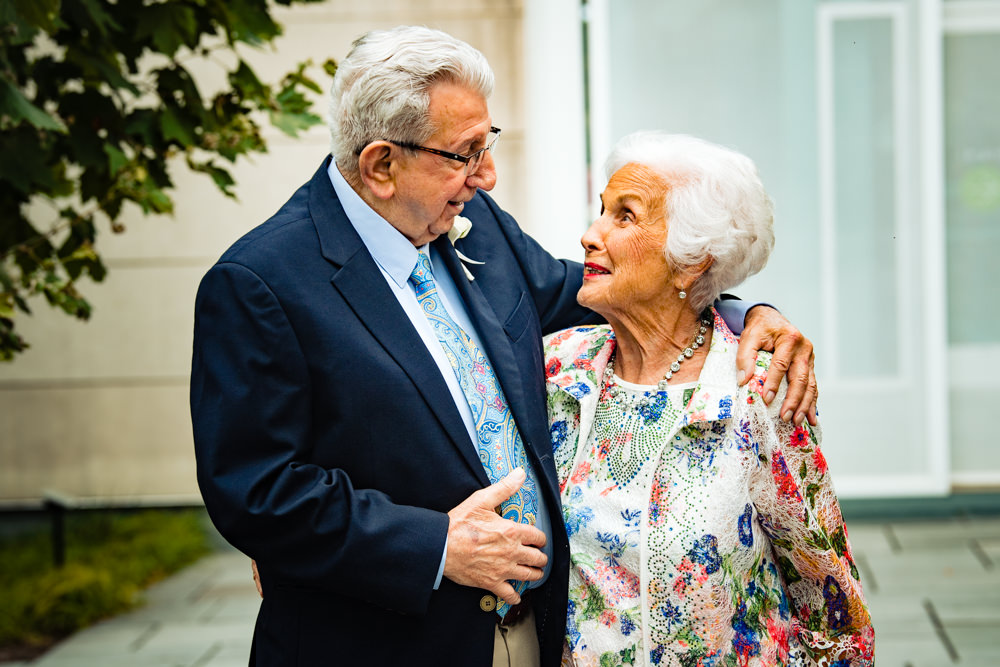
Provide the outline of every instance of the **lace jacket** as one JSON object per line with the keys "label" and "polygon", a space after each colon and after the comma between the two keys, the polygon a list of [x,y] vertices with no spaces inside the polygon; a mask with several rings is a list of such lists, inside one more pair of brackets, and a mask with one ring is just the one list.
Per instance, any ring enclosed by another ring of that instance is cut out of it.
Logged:
{"label": "lace jacket", "polygon": [[[616,480],[604,458],[614,455],[614,444],[591,437],[598,402],[606,391],[601,378],[616,345],[610,326],[587,326],[561,331],[544,339],[550,428],[572,558],[566,640],[576,665],[817,665],[843,667],[873,664],[874,634],[841,513],[821,448],[819,429],[785,423],[777,417],[785,386],[768,408],[760,396],[771,355],[759,354],[754,377],[746,386],[737,389],[735,357],[737,341],[716,312],[710,349],[695,388],[686,391],[676,420],[649,461],[649,473],[631,480]],[[635,497],[634,511],[604,502],[609,491],[623,492]],[[621,558],[628,547],[638,550],[638,571],[631,571]]]}

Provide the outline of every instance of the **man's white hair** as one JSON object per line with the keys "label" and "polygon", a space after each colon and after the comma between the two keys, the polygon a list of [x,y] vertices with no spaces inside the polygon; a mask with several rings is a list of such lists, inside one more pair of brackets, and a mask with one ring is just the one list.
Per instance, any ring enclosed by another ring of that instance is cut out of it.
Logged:
{"label": "man's white hair", "polygon": [[696,266],[710,256],[714,262],[687,291],[690,307],[700,310],[712,303],[724,290],[734,287],[764,268],[773,246],[773,205],[762,184],[755,165],[748,157],[729,149],[691,136],[658,132],[637,132],[622,138],[613,148],[605,164],[607,178],[629,163],[642,165],[661,175],[668,184],[664,197],[668,231],[663,255],[675,270]]}
{"label": "man's white hair", "polygon": [[329,118],[332,153],[341,169],[357,172],[358,156],[366,145],[378,139],[417,144],[425,142],[435,131],[428,117],[429,89],[436,83],[444,81],[456,83],[488,99],[494,88],[494,74],[483,54],[466,43],[440,31],[418,26],[400,26],[390,30],[371,31],[357,39],[348,55],[340,62],[331,87]]}

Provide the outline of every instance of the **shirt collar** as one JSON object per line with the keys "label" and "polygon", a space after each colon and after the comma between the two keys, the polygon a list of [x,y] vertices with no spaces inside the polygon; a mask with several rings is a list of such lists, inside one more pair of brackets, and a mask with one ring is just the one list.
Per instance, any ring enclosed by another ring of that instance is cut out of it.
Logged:
{"label": "shirt collar", "polygon": [[[418,249],[394,227],[367,204],[346,180],[337,167],[335,158],[330,161],[328,175],[347,217],[377,264],[400,288],[405,287],[416,263]],[[429,246],[425,245],[420,250],[427,252]]]}

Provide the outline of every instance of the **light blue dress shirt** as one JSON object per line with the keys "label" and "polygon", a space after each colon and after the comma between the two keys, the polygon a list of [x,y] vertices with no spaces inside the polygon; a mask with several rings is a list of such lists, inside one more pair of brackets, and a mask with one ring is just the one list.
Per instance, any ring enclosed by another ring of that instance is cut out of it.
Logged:
{"label": "light blue dress shirt", "polygon": [[[470,446],[474,447],[478,437],[473,415],[453,369],[417,300],[415,292],[408,279],[417,261],[418,250],[423,250],[429,256],[438,292],[447,311],[485,354],[485,350],[452,277],[446,269],[435,271],[434,266],[444,266],[436,249],[428,244],[418,249],[395,228],[371,208],[349,185],[332,159],[328,172],[332,184],[348,218],[381,271],[390,290],[398,301],[440,370],[470,436]],[[542,579],[529,584],[529,589],[540,585],[548,578],[553,557],[551,519],[543,494],[539,493],[536,526],[546,534],[547,541],[543,551],[548,558]],[[438,589],[443,573],[447,549],[447,541],[434,586]],[[527,473],[532,476],[539,490],[538,477],[530,468]]]}

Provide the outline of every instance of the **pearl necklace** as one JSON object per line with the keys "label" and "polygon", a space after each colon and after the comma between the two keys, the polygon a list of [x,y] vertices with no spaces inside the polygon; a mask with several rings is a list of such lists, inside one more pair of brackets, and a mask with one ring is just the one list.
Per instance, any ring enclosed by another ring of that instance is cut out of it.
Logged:
{"label": "pearl necklace", "polygon": [[645,408],[667,392],[669,379],[680,370],[681,363],[693,356],[695,350],[705,343],[704,336],[711,324],[711,312],[709,308],[702,312],[699,329],[691,343],[684,349],[672,363],[662,379],[657,384],[657,393],[646,392],[633,398],[613,381],[614,371],[614,354],[604,371],[603,378],[607,388],[608,395],[626,409],[634,407]]}

